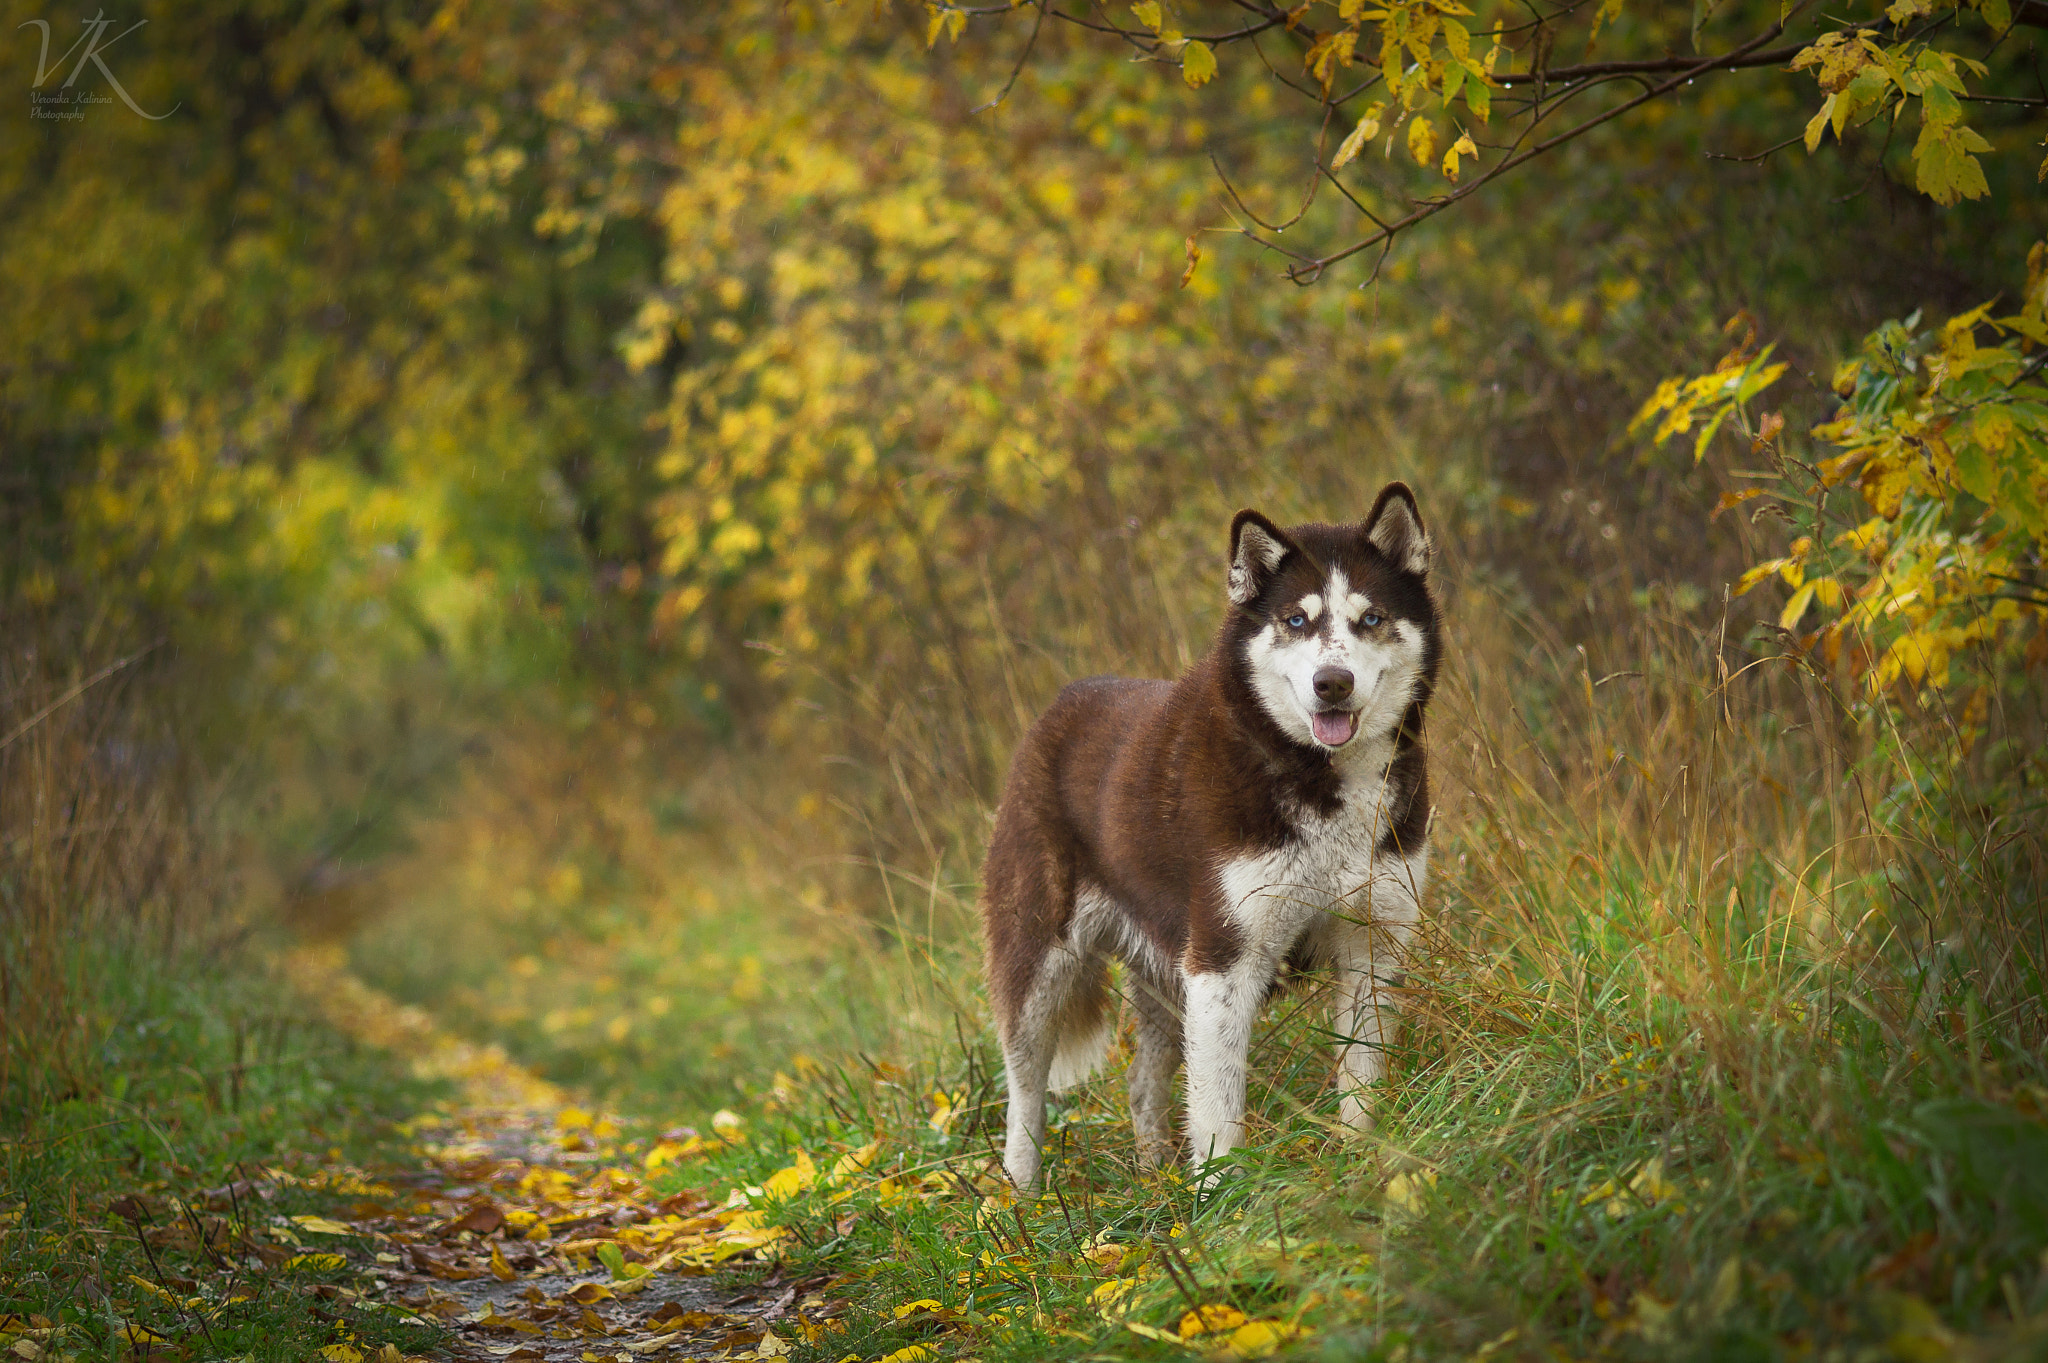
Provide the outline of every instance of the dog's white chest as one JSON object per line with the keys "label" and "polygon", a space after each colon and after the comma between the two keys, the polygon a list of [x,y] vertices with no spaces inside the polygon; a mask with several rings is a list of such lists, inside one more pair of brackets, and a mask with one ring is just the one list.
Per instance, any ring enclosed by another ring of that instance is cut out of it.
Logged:
{"label": "dog's white chest", "polygon": [[1252,949],[1272,958],[1284,954],[1302,934],[1331,919],[1405,926],[1416,920],[1427,854],[1420,848],[1406,855],[1376,855],[1387,825],[1384,781],[1373,781],[1349,792],[1345,805],[1332,816],[1304,815],[1293,821],[1298,835],[1279,849],[1226,859],[1217,870],[1224,912]]}

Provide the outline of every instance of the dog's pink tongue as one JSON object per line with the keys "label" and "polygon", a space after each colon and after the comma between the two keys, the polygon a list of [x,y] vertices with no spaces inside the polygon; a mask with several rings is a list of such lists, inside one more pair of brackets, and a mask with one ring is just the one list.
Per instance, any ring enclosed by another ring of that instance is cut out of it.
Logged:
{"label": "dog's pink tongue", "polygon": [[1330,747],[1338,747],[1349,741],[1354,734],[1357,726],[1357,717],[1355,713],[1339,711],[1327,712],[1317,712],[1312,715],[1312,731],[1318,741]]}

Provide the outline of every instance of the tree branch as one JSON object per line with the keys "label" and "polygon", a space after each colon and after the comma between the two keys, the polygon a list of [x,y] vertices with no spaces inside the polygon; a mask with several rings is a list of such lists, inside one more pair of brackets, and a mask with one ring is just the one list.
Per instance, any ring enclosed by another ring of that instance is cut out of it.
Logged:
{"label": "tree branch", "polygon": [[1500,76],[1499,80],[1504,87],[1520,81],[1566,82],[1593,77],[1684,72],[1689,75],[1712,70],[1733,70],[1773,65],[1794,58],[1807,44],[1794,44],[1747,55],[1739,55],[1741,51],[1703,61],[1698,58],[1667,58],[1654,60],[1601,62]]}
{"label": "tree branch", "polygon": [[1759,56],[1763,45],[1779,36],[1795,14],[1806,8],[1810,0],[1802,0],[1780,20],[1734,51],[1679,67],[1671,78],[1620,104],[1507,159],[1452,194],[1424,202],[1412,212],[1338,252],[1287,269],[1287,278],[1300,285],[1315,283],[1329,266],[1391,239],[1397,233],[1451,207],[1512,170],[1680,86],[1694,77],[1720,68],[1731,69],[1750,58]]}

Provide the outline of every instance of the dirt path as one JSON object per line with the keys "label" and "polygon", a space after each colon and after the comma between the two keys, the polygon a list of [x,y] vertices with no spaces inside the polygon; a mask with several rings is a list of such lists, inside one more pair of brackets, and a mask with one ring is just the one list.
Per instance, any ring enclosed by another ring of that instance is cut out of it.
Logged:
{"label": "dirt path", "polygon": [[[440,1320],[459,1332],[448,1358],[539,1363],[626,1363],[639,1359],[749,1359],[781,1357],[798,1336],[814,1337],[831,1313],[822,1281],[791,1281],[769,1265],[777,1233],[752,1214],[691,1190],[661,1198],[647,1186],[647,1161],[619,1150],[611,1123],[575,1107],[561,1090],[511,1061],[500,1048],[474,1046],[441,1031],[427,1014],[378,994],[349,973],[338,950],[305,949],[284,963],[295,983],[339,1029],[406,1058],[422,1077],[453,1080],[463,1096],[453,1115],[416,1122],[418,1161],[408,1168],[323,1171],[327,1190],[356,1199],[345,1218],[296,1217],[278,1233],[297,1239],[303,1252],[337,1252],[360,1264],[372,1283],[368,1293],[395,1308]],[[653,1157],[685,1157],[695,1137],[675,1133]]]}

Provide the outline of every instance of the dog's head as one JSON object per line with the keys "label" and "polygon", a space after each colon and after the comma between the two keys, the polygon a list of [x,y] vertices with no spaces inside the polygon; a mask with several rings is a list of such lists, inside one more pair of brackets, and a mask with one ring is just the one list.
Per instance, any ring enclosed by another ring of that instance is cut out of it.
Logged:
{"label": "dog's head", "polygon": [[1286,739],[1336,755],[1362,735],[1381,738],[1398,728],[1414,703],[1427,700],[1438,664],[1438,620],[1427,579],[1434,551],[1408,486],[1389,483],[1363,521],[1348,525],[1305,524],[1283,530],[1255,510],[1240,511],[1232,523],[1228,591],[1238,617],[1232,626],[1239,660],[1261,706]]}

